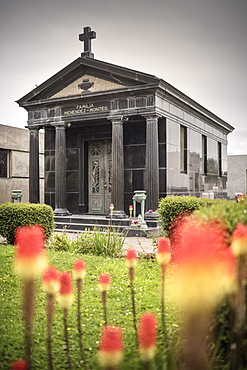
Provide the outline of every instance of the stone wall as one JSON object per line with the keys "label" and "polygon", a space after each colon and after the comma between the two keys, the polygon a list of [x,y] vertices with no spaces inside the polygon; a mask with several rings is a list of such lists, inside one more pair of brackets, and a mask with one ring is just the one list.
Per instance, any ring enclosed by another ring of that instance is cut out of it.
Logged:
{"label": "stone wall", "polygon": [[[8,166],[7,177],[0,177],[0,204],[7,202],[11,202],[11,196],[12,190],[22,190],[22,202],[29,202],[29,130],[0,124],[0,150],[7,150],[7,160]],[[44,204],[44,133],[40,132],[39,135],[39,150],[40,154],[39,158],[40,164],[40,202]]]}
{"label": "stone wall", "polygon": [[228,195],[232,200],[235,196],[235,193],[241,193],[245,195],[247,191],[247,155],[228,155]]}

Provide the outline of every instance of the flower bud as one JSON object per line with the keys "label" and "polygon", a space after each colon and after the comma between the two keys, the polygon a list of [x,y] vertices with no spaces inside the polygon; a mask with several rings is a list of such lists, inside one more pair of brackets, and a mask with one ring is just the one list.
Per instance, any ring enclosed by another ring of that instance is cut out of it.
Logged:
{"label": "flower bud", "polygon": [[135,250],[133,249],[128,249],[126,255],[126,264],[128,268],[135,268],[137,264],[137,255]]}

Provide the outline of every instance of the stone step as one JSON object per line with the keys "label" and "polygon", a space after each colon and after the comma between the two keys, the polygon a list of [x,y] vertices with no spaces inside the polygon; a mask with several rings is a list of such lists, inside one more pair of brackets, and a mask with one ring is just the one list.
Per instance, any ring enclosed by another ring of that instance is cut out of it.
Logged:
{"label": "stone step", "polygon": [[111,227],[111,230],[114,230],[116,232],[128,232],[128,236],[136,236],[143,237],[150,236],[149,234],[159,235],[161,231],[161,227],[156,220],[147,220],[146,222],[148,227],[145,231],[141,229],[130,229],[128,231],[130,219],[129,218],[123,219],[113,219],[111,225],[111,220],[105,216],[99,215],[69,215],[67,216],[54,216],[54,221],[56,226],[54,231],[61,232],[65,230],[68,232],[73,233],[83,232],[86,228],[88,232],[93,231],[94,227],[98,228],[103,232]]}

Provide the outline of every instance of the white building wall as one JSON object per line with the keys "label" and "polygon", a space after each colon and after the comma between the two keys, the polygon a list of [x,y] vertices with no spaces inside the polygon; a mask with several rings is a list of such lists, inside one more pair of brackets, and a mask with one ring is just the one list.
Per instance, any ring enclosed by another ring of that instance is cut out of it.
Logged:
{"label": "white building wall", "polygon": [[245,196],[247,192],[247,155],[228,155],[227,160],[228,158],[228,195],[232,200],[235,196],[235,193],[241,193]]}

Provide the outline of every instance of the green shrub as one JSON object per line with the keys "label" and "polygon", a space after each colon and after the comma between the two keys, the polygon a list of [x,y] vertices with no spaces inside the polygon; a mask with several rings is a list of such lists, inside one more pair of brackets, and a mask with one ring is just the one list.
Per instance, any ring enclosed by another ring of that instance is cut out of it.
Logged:
{"label": "green shrub", "polygon": [[247,199],[243,200],[245,201],[240,201],[239,203],[234,200],[228,201],[225,200],[206,209],[201,210],[195,213],[199,216],[204,219],[211,219],[224,222],[230,234],[233,232],[237,224],[240,223],[247,224]]}
{"label": "green shrub", "polygon": [[199,209],[208,207],[213,204],[218,203],[217,204],[223,201],[219,199],[214,200],[205,198],[199,198],[187,196],[172,196],[170,197],[166,197],[160,199],[158,208],[159,220],[164,230],[168,235],[169,231],[169,227],[171,226],[173,220],[178,216],[185,213],[188,214],[194,211]]}
{"label": "green shrub", "polygon": [[17,227],[29,224],[39,224],[43,226],[45,231],[45,236],[47,240],[50,236],[55,226],[53,218],[53,211],[51,207],[47,205],[41,204],[19,203],[6,203],[0,206],[0,235],[7,239],[8,243],[12,244],[14,243],[15,231]]}

